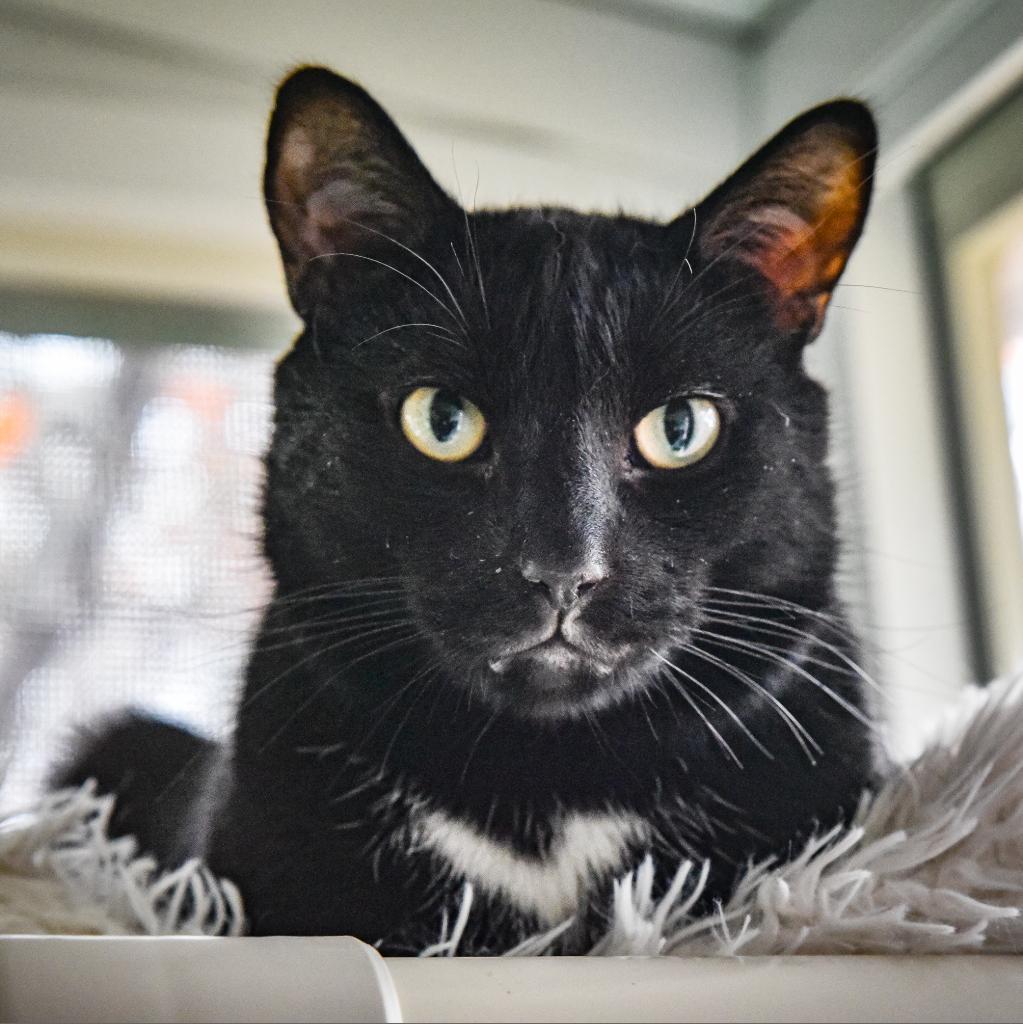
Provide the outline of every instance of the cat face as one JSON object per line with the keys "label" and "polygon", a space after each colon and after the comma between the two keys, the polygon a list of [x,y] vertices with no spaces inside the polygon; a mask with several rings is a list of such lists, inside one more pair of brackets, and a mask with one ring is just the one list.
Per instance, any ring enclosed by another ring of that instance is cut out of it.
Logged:
{"label": "cat face", "polygon": [[729,589],[828,600],[835,555],[831,483],[826,468],[826,402],[801,367],[802,348],[819,330],[827,301],[861,227],[868,200],[875,138],[870,115],[855,103],[833,103],[794,122],[699,206],[666,225],[552,209],[466,213],[440,190],[382,110],[358,87],[319,69],[305,69],[284,83],[271,126],[265,187],[293,298],[307,329],[277,370],[277,432],[268,462],[267,547],[281,590],[388,578],[444,677],[496,707],[548,720],[600,709],[650,684],[701,621],[707,601]]}

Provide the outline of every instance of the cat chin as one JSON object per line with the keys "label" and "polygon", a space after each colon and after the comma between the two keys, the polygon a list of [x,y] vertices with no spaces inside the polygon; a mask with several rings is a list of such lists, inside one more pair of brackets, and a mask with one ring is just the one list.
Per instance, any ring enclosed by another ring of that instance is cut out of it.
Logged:
{"label": "cat chin", "polygon": [[606,678],[614,672],[614,665],[603,659],[596,658],[576,646],[558,639],[550,639],[527,650],[491,661],[488,668],[497,675],[505,675],[516,662],[523,664],[544,688],[558,689],[567,675],[588,672],[599,678]]}
{"label": "cat chin", "polygon": [[656,674],[647,663],[611,666],[588,657],[567,645],[545,645],[543,649],[491,662],[479,683],[477,691],[495,709],[535,721],[555,722],[575,719],[594,714],[625,701],[652,684]]}

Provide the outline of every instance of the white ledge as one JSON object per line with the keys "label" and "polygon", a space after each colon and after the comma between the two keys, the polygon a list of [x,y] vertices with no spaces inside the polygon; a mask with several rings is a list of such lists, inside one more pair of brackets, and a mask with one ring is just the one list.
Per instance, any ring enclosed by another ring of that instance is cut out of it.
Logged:
{"label": "white ledge", "polygon": [[510,958],[384,959],[368,946],[350,938],[28,937],[0,937],[0,1019],[15,1023],[38,1021],[104,1022],[109,1021],[580,1021],[1018,1021],[1023,999],[1023,962],[1018,957],[995,955],[714,958]]}

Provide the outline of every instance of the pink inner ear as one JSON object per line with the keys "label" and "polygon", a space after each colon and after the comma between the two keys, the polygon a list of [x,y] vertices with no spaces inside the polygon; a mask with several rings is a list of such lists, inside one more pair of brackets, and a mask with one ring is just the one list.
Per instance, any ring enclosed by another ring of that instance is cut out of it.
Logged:
{"label": "pink inner ear", "polygon": [[316,161],[317,153],[315,142],[302,126],[295,126],[288,129],[280,145],[274,176],[272,192],[276,201],[289,204],[300,204],[308,193],[310,173]]}
{"label": "pink inner ear", "polygon": [[751,244],[741,255],[771,282],[777,295],[776,318],[779,326],[786,330],[801,329],[819,330],[832,290],[848,259],[859,216],[859,188],[853,186],[850,176],[843,176],[840,180],[831,182],[825,192],[816,219],[809,222],[787,207],[765,206],[750,214],[749,222],[759,225]]}
{"label": "pink inner ear", "polygon": [[702,243],[712,257],[729,255],[753,267],[771,285],[768,296],[775,321],[783,331],[818,331],[830,296],[846,264],[857,235],[869,194],[866,156],[847,142],[836,143],[833,130],[823,127],[781,150],[737,185],[727,188],[713,213]]}
{"label": "pink inner ear", "polygon": [[306,204],[307,215],[303,241],[318,253],[345,250],[360,243],[364,245],[368,234],[374,237],[388,234],[389,227],[400,213],[399,207],[372,190],[341,177],[329,181],[310,196]]}
{"label": "pink inner ear", "polygon": [[338,164],[323,166],[324,155],[301,125],[289,130],[282,143],[275,174],[278,222],[287,230],[289,246],[307,259],[364,246],[375,231],[386,235],[401,209],[365,183],[352,180],[358,169]]}

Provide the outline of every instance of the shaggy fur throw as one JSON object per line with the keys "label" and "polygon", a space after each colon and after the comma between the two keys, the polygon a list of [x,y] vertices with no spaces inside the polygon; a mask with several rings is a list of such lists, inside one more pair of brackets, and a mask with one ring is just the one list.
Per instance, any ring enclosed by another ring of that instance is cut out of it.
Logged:
{"label": "shaggy fur throw", "polygon": [[[898,768],[881,791],[864,800],[852,825],[814,838],[790,862],[751,864],[731,899],[709,916],[694,918],[690,911],[699,897],[705,865],[681,863],[669,892],[653,898],[653,866],[646,860],[614,883],[612,923],[592,951],[595,955],[673,954],[678,955],[1019,952],[1023,941],[1023,677],[968,692],[961,707],[913,763]],[[0,933],[177,934],[239,935],[245,930],[240,894],[228,880],[217,879],[197,860],[163,873],[126,838],[110,839],[105,832],[114,801],[85,787],[48,796],[32,811],[0,820]],[[457,955],[461,934],[472,915],[472,889],[469,885],[427,955]],[[567,923],[510,951],[522,955],[544,954]]]}

